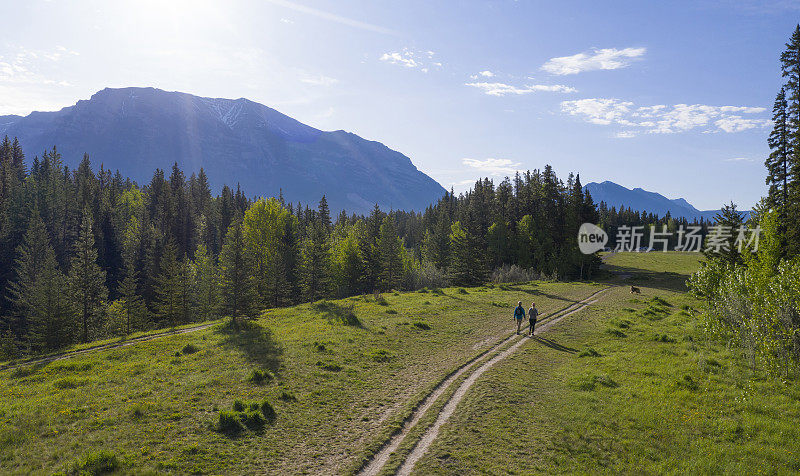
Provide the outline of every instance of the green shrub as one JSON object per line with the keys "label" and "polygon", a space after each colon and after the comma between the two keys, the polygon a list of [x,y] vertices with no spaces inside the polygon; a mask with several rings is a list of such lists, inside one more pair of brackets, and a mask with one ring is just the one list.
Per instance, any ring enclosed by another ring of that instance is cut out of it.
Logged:
{"label": "green shrub", "polygon": [[675,342],[675,339],[666,334],[656,334],[653,341],[665,343],[670,343]]}
{"label": "green shrub", "polygon": [[68,475],[93,476],[112,473],[119,468],[119,463],[117,457],[113,453],[105,451],[91,452],[86,454],[72,464],[71,468],[67,472]]}
{"label": "green shrub", "polygon": [[687,374],[683,378],[678,380],[676,384],[677,388],[683,388],[694,391],[698,389],[699,387],[697,383],[691,376]]}
{"label": "green shrub", "polygon": [[270,382],[274,377],[274,375],[271,371],[267,370],[253,369],[248,377],[248,381],[257,384],[261,384]]}
{"label": "green shrub", "polygon": [[389,304],[387,300],[385,299],[383,295],[379,294],[378,293],[375,297],[375,303],[382,306],[388,306]]}
{"label": "green shrub", "polygon": [[370,351],[367,355],[370,359],[376,362],[388,362],[393,361],[395,357],[392,353],[387,350],[383,349],[377,349]]}
{"label": "green shrub", "polygon": [[327,350],[326,345],[323,343],[315,341],[313,344],[314,348],[317,352],[326,352]]}
{"label": "green shrub", "polygon": [[457,293],[462,294],[469,294],[467,290],[463,288],[458,288],[457,291]]}
{"label": "green shrub", "polygon": [[606,333],[612,336],[617,337],[623,338],[627,336],[626,335],[625,333],[618,329],[612,328],[606,328]]}
{"label": "green shrub", "polygon": [[592,348],[588,348],[583,350],[577,355],[580,357],[599,357],[602,355],[594,349]]}
{"label": "green shrub", "polygon": [[319,367],[324,370],[333,372],[337,372],[342,370],[342,367],[338,364],[332,361],[319,361],[315,364]]}
{"label": "green shrub", "polygon": [[351,300],[347,306],[346,306],[345,306],[324,300],[311,304],[311,309],[326,316],[329,321],[353,326],[362,327],[362,325],[355,313],[355,304]]}
{"label": "green shrub", "polygon": [[598,375],[584,374],[573,378],[569,381],[571,385],[578,390],[585,391],[594,391],[598,385],[609,388],[616,388],[620,385],[607,375]]}
{"label": "green shrub", "polygon": [[278,398],[283,401],[290,402],[297,401],[297,397],[290,392],[285,390],[283,390],[279,396]]}
{"label": "green shrub", "polygon": [[427,323],[423,322],[414,322],[414,324],[413,325],[419,329],[424,330],[429,330],[432,328]]}
{"label": "green shrub", "polygon": [[387,309],[386,312],[386,314],[398,314],[398,311],[393,309]]}
{"label": "green shrub", "polygon": [[226,433],[237,433],[245,428],[240,419],[240,412],[236,411],[219,411],[217,430]]}
{"label": "green shrub", "polygon": [[88,382],[82,379],[78,379],[71,377],[67,377],[53,381],[53,387],[60,389],[73,389],[84,385]]}
{"label": "green shrub", "polygon": [[187,344],[183,347],[182,352],[184,354],[192,354],[198,352],[200,349],[192,343],[188,343],[190,344]]}
{"label": "green shrub", "polygon": [[275,422],[276,417],[276,413],[273,407],[267,401],[246,403],[239,400],[233,402],[232,411],[220,411],[217,426],[217,431],[224,433],[236,434],[246,429],[257,431],[262,429],[266,424]]}

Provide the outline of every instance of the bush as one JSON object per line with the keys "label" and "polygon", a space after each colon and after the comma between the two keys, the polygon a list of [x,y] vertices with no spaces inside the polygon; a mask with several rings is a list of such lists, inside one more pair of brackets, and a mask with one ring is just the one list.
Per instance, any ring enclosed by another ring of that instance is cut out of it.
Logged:
{"label": "bush", "polygon": [[297,398],[292,393],[285,390],[283,391],[282,391],[278,398],[283,401],[288,402],[292,402],[297,401]]}
{"label": "bush", "polygon": [[118,469],[119,465],[118,459],[113,453],[105,451],[92,452],[85,455],[73,463],[67,474],[74,475],[89,475],[93,476],[112,473]]}
{"label": "bush", "polygon": [[403,285],[410,290],[420,289],[420,292],[427,292],[427,288],[446,287],[449,285],[447,273],[442,269],[438,268],[430,262],[424,262],[417,266],[414,266],[406,276],[406,281]]}
{"label": "bush", "polygon": [[190,344],[187,344],[183,347],[182,352],[184,354],[192,354],[198,352],[200,349],[192,343],[188,343]]}
{"label": "bush", "polygon": [[316,364],[318,367],[324,370],[334,372],[342,371],[342,367],[338,364],[332,361],[318,361]]}
{"label": "bush", "polygon": [[627,336],[626,335],[625,333],[618,329],[611,328],[607,328],[609,329],[606,329],[606,333],[612,336],[617,337],[623,338]]}
{"label": "bush", "polygon": [[240,419],[240,412],[236,411],[220,411],[219,413],[217,429],[221,432],[228,433],[237,433],[245,428]]}
{"label": "bush", "polygon": [[312,304],[312,310],[324,314],[329,321],[353,326],[362,327],[362,325],[355,313],[355,306],[353,302],[351,302],[346,306],[324,300]]}
{"label": "bush", "polygon": [[583,350],[577,355],[580,357],[599,357],[602,355],[594,349],[592,348],[588,348]]}
{"label": "bush", "polygon": [[457,293],[462,294],[468,294],[468,291],[466,289],[462,288],[458,288]]}
{"label": "bush", "polygon": [[265,400],[261,402],[252,402],[246,403],[236,399],[232,405],[233,411],[220,411],[218,416],[217,431],[225,433],[235,434],[247,429],[255,431],[260,430],[268,423],[271,424],[276,420],[276,413],[273,407]]}
{"label": "bush", "polygon": [[271,371],[267,370],[253,369],[248,377],[248,381],[257,384],[261,384],[270,382],[274,377],[274,375]]}
{"label": "bush", "polygon": [[390,362],[395,358],[393,354],[387,350],[383,349],[377,349],[370,351],[367,355],[370,359],[376,362]]}
{"label": "bush", "polygon": [[543,278],[539,273],[532,269],[523,268],[516,265],[503,265],[503,266],[495,269],[491,274],[490,280],[494,283],[514,283],[527,282]]}
{"label": "bush", "polygon": [[386,314],[398,314],[398,311],[393,309],[388,309],[387,311],[386,309]]}
{"label": "bush", "polygon": [[423,322],[414,322],[414,324],[413,325],[419,329],[424,330],[429,330],[432,328],[427,323]]}
{"label": "bush", "polygon": [[656,334],[653,341],[665,343],[670,343],[675,342],[675,339],[666,334]]}

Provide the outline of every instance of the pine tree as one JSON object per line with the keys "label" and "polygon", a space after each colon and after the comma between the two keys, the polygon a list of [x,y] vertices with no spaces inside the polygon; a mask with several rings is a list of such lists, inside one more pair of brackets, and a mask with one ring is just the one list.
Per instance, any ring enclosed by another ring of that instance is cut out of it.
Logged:
{"label": "pine tree", "polygon": [[92,221],[88,209],[85,209],[81,223],[80,229],[74,249],[74,255],[71,261],[69,277],[71,301],[76,310],[80,322],[82,342],[88,342],[95,329],[100,326],[108,294],[105,284],[106,274],[97,263],[98,254],[95,245]]}
{"label": "pine tree", "polygon": [[236,326],[237,319],[251,317],[257,312],[257,305],[258,297],[253,277],[252,258],[246,245],[241,218],[236,218],[229,227],[220,256],[219,314],[231,317]]}
{"label": "pine tree", "polygon": [[138,270],[141,230],[137,217],[132,217],[124,235],[122,249],[123,256],[124,276],[118,291],[122,299],[126,320],[124,324],[124,332],[128,334],[142,327],[146,318],[146,308],[143,300],[138,291]]}
{"label": "pine tree", "polygon": [[399,284],[402,277],[403,269],[403,248],[392,218],[388,216],[384,218],[380,228],[380,233],[377,245],[380,257],[381,267],[379,277],[379,285],[384,290],[388,290],[395,289]]}
{"label": "pine tree", "polygon": [[71,326],[72,312],[63,290],[66,284],[66,279],[58,269],[54,251],[51,245],[45,225],[39,214],[38,209],[34,209],[23,242],[17,251],[18,255],[14,270],[16,278],[9,286],[9,291],[14,308],[16,317],[12,330],[34,351],[52,350],[67,345],[71,342]]}
{"label": "pine tree", "polygon": [[160,263],[160,271],[157,276],[155,292],[157,297],[156,304],[156,317],[160,322],[174,327],[179,324],[184,316],[184,308],[183,283],[185,276],[181,276],[184,271],[181,261],[177,258],[177,246],[171,239],[164,248]]}
{"label": "pine tree", "polygon": [[213,258],[207,251],[205,245],[201,243],[197,248],[193,264],[194,285],[196,290],[198,315],[203,320],[209,320],[215,317],[218,299],[217,293],[218,273]]}
{"label": "pine tree", "polygon": [[770,154],[765,163],[767,170],[766,184],[769,185],[768,203],[778,211],[780,219],[779,233],[781,241],[785,240],[785,225],[787,221],[788,189],[790,153],[789,145],[790,141],[789,126],[787,112],[787,103],[785,95],[785,89],[782,87],[776,98],[773,109],[773,129],[768,139],[768,144],[772,152]]}
{"label": "pine tree", "polygon": [[786,228],[786,241],[788,252],[792,256],[800,253],[800,25],[797,25],[780,58],[782,75],[786,80],[785,90],[787,103],[788,140],[789,152],[788,156],[787,203]]}
{"label": "pine tree", "polygon": [[310,235],[304,241],[301,254],[302,263],[301,280],[303,295],[306,300],[313,301],[328,297],[331,291],[331,270],[330,241],[321,223],[316,222],[311,225]]}

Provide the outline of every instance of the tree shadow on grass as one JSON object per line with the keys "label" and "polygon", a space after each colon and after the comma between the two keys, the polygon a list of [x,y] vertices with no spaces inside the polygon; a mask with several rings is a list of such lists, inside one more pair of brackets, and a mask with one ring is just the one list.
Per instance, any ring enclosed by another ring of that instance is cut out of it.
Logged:
{"label": "tree shadow on grass", "polygon": [[280,365],[280,358],[282,354],[282,349],[278,342],[273,338],[271,331],[252,321],[228,321],[217,328],[215,332],[223,336],[221,344],[226,347],[235,349],[243,354],[247,360],[271,371],[277,376]]}
{"label": "tree shadow on grass", "polygon": [[576,353],[578,349],[576,349],[562,345],[550,339],[545,338],[538,335],[533,335],[532,339],[548,347],[562,352],[566,352],[572,354]]}
{"label": "tree shadow on grass", "polygon": [[345,306],[333,302],[322,300],[314,303],[310,306],[313,310],[324,315],[332,323],[338,323],[363,329],[365,328],[362,322],[360,321],[355,313],[354,303],[352,302]]}

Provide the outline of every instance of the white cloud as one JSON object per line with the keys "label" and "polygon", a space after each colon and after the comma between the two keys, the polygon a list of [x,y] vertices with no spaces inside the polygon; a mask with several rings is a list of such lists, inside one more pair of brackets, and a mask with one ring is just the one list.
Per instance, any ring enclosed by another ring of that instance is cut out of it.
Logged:
{"label": "white cloud", "polygon": [[286,18],[281,18],[280,21],[281,22],[285,24],[294,24],[294,21],[291,20]]}
{"label": "white cloud", "polygon": [[392,64],[400,64],[406,67],[413,68],[419,66],[418,62],[414,60],[412,52],[406,51],[404,53],[394,52],[388,53],[384,53],[379,60],[388,62]]}
{"label": "white cloud", "polygon": [[465,85],[483,90],[485,94],[494,96],[521,95],[539,91],[546,92],[553,92],[570,93],[578,91],[575,88],[563,85],[542,85],[538,84],[521,86],[520,87],[498,82],[474,82],[472,83],[465,83]]}
{"label": "white cloud", "polygon": [[477,73],[481,76],[486,77],[494,77],[495,75],[494,73],[488,70],[487,70]]}
{"label": "white cloud", "polygon": [[462,163],[467,166],[479,170],[483,173],[494,175],[512,174],[518,170],[522,164],[509,159],[497,158],[488,158],[484,160],[466,158],[462,159]]}
{"label": "white cloud", "polygon": [[766,109],[759,107],[731,106],[713,106],[698,104],[691,105],[681,104],[670,106],[665,105],[637,106],[632,102],[603,98],[589,98],[571,101],[562,101],[561,106],[562,112],[579,117],[588,122],[602,125],[617,124],[630,128],[616,137],[631,137],[635,132],[630,127],[639,128],[642,132],[669,134],[700,129],[704,132],[723,132],[730,133],[769,126],[771,121],[760,118],[747,118],[731,113],[755,114],[762,113]]}
{"label": "white cloud", "polygon": [[320,76],[316,76],[301,78],[300,81],[304,83],[319,86],[329,86],[334,84],[338,82],[338,80],[334,78],[329,77],[322,75],[318,75]]}
{"label": "white cloud", "polygon": [[405,48],[401,51],[398,51],[385,53],[379,57],[379,60],[393,64],[395,64],[410,68],[419,68],[423,72],[427,72],[433,67],[442,67],[442,63],[430,61],[436,53],[432,51],[419,51]]}
{"label": "white cloud", "polygon": [[622,131],[615,134],[616,139],[617,138],[632,138],[636,136],[636,132],[628,130],[624,131]]}
{"label": "white cloud", "polygon": [[561,75],[575,74],[586,71],[599,70],[610,70],[622,68],[629,66],[632,61],[638,59],[646,53],[646,48],[642,47],[638,48],[628,47],[630,48],[619,49],[613,48],[595,49],[590,52],[579,53],[571,56],[559,57],[552,58],[543,64],[541,69],[552,74]]}
{"label": "white cloud", "polygon": [[62,46],[57,46],[53,49],[45,50],[32,50],[21,47],[11,54],[0,56],[0,82],[8,84],[45,84],[50,85],[57,84],[63,86],[70,85],[65,80],[56,81],[47,77],[41,71],[45,70],[54,63],[58,62],[66,57],[79,55],[79,53],[68,49]]}

